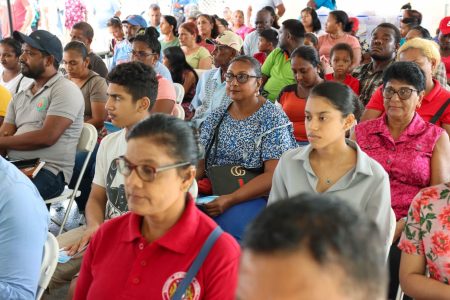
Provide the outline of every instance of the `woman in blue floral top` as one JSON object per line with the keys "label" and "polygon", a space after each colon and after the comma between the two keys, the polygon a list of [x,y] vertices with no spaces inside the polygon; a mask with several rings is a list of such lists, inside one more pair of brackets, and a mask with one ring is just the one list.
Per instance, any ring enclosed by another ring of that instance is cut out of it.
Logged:
{"label": "woman in blue floral top", "polygon": [[[205,120],[200,129],[200,142],[207,149],[213,139],[214,131],[219,123],[217,147],[213,147],[206,160],[206,164],[209,168],[213,166],[238,165],[248,169],[263,169],[263,172],[230,194],[222,195],[204,206],[206,212],[213,217],[219,216],[232,207],[266,195],[270,192],[273,173],[280,157],[286,150],[297,147],[293,132],[292,125],[283,111],[259,95],[259,91],[261,84],[261,75],[260,64],[253,57],[245,56],[239,56],[232,61],[225,76],[227,93],[233,101],[229,106],[219,107]],[[198,178],[202,178],[205,174],[204,170],[200,170]],[[241,219],[244,210],[240,205],[239,211]],[[239,239],[239,235],[233,234]]]}

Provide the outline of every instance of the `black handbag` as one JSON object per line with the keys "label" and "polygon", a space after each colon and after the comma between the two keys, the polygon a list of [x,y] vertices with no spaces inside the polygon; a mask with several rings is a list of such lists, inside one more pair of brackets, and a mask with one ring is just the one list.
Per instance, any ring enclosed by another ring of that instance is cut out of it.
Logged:
{"label": "black handbag", "polygon": [[215,148],[214,155],[211,162],[214,162],[216,156],[219,133],[220,126],[227,112],[225,111],[215,128],[211,142],[209,143],[205,153],[205,169],[211,182],[213,194],[216,195],[223,195],[232,193],[254,178],[263,173],[264,169],[263,168],[252,169],[248,169],[238,165],[232,165],[212,166],[208,168],[207,162],[213,147]]}

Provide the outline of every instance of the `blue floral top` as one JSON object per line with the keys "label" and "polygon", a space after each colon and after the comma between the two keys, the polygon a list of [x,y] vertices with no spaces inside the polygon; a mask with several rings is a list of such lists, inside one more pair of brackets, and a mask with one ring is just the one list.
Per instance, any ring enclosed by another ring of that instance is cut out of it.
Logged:
{"label": "blue floral top", "polygon": [[289,149],[297,147],[295,139],[293,135],[293,128],[291,123],[285,113],[279,108],[269,101],[266,101],[254,114],[243,120],[236,120],[231,117],[227,109],[228,105],[221,106],[213,111],[202,124],[201,128],[200,141],[206,150],[214,134],[215,128],[224,114],[224,118],[220,126],[219,130],[217,146],[217,152],[215,146],[212,147],[210,155],[206,158],[208,167],[233,164],[242,166],[249,169],[262,168],[264,161],[275,159],[279,159],[283,153]]}

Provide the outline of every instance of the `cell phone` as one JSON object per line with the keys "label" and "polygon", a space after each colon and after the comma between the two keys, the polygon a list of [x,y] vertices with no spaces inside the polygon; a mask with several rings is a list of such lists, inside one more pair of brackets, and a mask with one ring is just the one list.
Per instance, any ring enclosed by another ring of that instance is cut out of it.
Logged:
{"label": "cell phone", "polygon": [[36,165],[39,161],[39,158],[34,158],[34,159],[16,160],[9,161],[13,164],[19,169],[30,168],[36,166]]}

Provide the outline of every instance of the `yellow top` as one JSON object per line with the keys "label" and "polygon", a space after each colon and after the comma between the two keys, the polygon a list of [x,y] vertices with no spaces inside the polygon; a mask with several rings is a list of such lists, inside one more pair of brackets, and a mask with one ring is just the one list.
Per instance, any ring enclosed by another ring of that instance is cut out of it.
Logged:
{"label": "yellow top", "polygon": [[12,96],[8,89],[1,85],[0,86],[0,117],[5,117],[8,105],[12,97]]}

